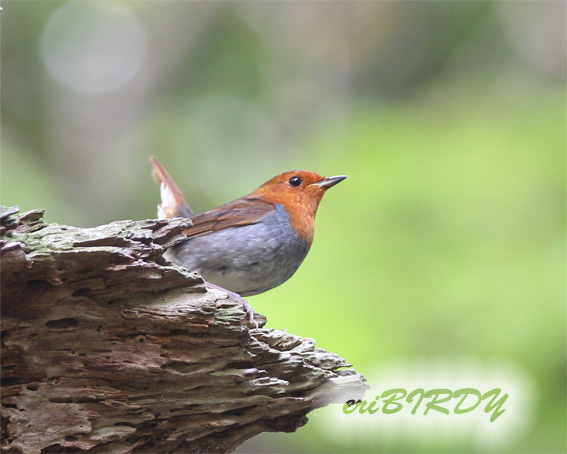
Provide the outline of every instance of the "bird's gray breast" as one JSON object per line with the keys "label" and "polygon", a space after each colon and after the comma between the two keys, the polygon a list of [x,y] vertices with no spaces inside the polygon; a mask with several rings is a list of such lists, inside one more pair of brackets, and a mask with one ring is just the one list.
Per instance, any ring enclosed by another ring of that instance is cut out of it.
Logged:
{"label": "bird's gray breast", "polygon": [[278,286],[292,276],[304,259],[309,249],[309,244],[292,229],[287,212],[280,204],[274,204],[276,208],[251,225],[229,228],[197,236],[168,251],[167,258],[176,263],[201,274],[205,280],[244,296],[257,294]]}

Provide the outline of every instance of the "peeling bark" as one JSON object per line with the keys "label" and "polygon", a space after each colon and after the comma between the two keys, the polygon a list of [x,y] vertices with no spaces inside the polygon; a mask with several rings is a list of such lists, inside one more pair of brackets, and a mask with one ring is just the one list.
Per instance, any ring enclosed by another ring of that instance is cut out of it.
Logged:
{"label": "peeling bark", "polygon": [[1,423],[3,452],[33,454],[53,452],[88,453],[167,453],[228,452],[263,431],[294,431],[308,421],[305,415],[316,407],[362,397],[367,384],[340,356],[315,347],[315,341],[265,327],[265,316],[255,315],[261,328],[253,328],[242,305],[221,291],[206,288],[201,277],[163,259],[165,249],[184,240],[183,230],[191,226],[188,219],[123,221],[88,229],[43,223],[41,209],[18,215],[18,208],[0,207],[0,235],[2,308],[2,392]]}

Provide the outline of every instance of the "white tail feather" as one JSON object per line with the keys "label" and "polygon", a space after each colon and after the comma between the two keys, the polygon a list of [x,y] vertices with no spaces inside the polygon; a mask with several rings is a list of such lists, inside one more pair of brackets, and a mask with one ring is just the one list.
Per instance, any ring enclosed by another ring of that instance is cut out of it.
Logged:
{"label": "white tail feather", "polygon": [[167,219],[172,217],[173,213],[176,213],[176,202],[173,193],[169,187],[164,183],[160,183],[160,190],[161,204],[158,204],[157,209],[158,219]]}

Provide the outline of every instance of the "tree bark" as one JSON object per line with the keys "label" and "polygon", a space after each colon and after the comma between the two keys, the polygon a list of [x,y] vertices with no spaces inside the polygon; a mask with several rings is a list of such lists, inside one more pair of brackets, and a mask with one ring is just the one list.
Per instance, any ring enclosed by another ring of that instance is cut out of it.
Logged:
{"label": "tree bark", "polygon": [[55,452],[81,453],[174,453],[227,452],[264,430],[292,432],[307,422],[306,414],[317,407],[363,397],[366,381],[337,355],[315,347],[315,341],[265,327],[266,318],[256,313],[260,328],[252,326],[242,305],[221,291],[206,288],[200,276],[168,262],[162,255],[167,248],[184,240],[183,230],[191,226],[189,219],[121,221],[94,228],[78,228],[42,222],[42,209],[18,215],[18,208],[0,207],[0,235],[2,308],[2,392],[1,423],[3,452],[32,454]]}

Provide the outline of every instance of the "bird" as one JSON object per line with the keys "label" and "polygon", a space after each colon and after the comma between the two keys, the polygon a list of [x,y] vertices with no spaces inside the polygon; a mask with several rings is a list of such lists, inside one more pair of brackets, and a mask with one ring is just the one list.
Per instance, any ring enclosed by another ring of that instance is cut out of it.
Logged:
{"label": "bird", "polygon": [[242,303],[250,314],[250,321],[257,326],[252,308],[242,297],[263,293],[285,282],[294,274],[305,258],[313,242],[315,218],[319,204],[326,191],[345,179],[346,175],[324,177],[314,172],[302,170],[288,171],[275,176],[247,195],[199,214],[195,214],[172,178],[153,155],[150,159],[153,176],[160,186],[161,201],[158,205],[158,218],[186,217],[192,220],[193,226],[183,232],[187,236],[187,240],[169,249],[164,256],[170,261],[200,274],[208,286],[225,291]]}

